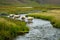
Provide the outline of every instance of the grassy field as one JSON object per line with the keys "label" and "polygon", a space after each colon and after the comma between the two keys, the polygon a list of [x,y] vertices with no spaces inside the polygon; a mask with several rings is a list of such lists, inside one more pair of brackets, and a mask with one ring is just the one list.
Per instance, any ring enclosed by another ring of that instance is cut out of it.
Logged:
{"label": "grassy field", "polygon": [[[25,7],[24,9],[24,7],[16,6],[0,6],[0,13],[13,14],[11,13],[15,14],[26,13],[28,13],[35,10],[44,11],[49,10],[49,8],[51,9],[52,8],[52,10],[54,6],[50,6],[44,7],[43,5],[39,7],[33,7],[29,8]],[[57,9],[60,7],[55,7]],[[50,8],[50,7],[51,7],[51,8]]]}
{"label": "grassy field", "polygon": [[45,10],[47,8],[41,7],[43,8],[37,7],[32,7],[28,8],[30,7],[26,7],[14,6],[0,6],[0,13],[11,14],[17,14],[26,13],[30,13],[30,12],[35,10],[36,11],[41,9]]}
{"label": "grassy field", "polygon": [[48,6],[42,5],[38,7],[30,7],[32,8],[25,7],[25,9],[23,5],[23,7],[19,6],[0,6],[0,13],[10,14],[14,13],[12,14],[17,14],[26,13],[30,13],[30,12],[35,10],[36,11],[45,11],[51,9],[56,9],[54,8],[59,9],[60,7],[60,6],[52,6],[46,5]]}
{"label": "grassy field", "polygon": [[25,22],[15,20],[4,17],[0,17],[0,40],[13,40],[13,38],[19,35],[22,35],[28,32],[29,32],[29,28],[27,27]]}
{"label": "grassy field", "polygon": [[26,16],[32,16],[36,18],[43,19],[51,21],[51,22],[53,26],[53,27],[60,28],[60,10],[50,10],[46,12],[37,13],[33,13]]}
{"label": "grassy field", "polygon": [[34,10],[33,8],[24,8],[20,7],[8,6],[0,6],[0,13],[5,13],[10,14],[14,13],[15,14],[26,13],[29,11]]}

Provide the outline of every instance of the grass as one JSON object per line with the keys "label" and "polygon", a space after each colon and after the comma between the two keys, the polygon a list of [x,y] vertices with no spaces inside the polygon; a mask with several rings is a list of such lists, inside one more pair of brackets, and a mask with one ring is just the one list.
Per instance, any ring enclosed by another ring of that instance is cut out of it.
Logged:
{"label": "grass", "polygon": [[51,22],[53,26],[53,27],[60,28],[60,10],[50,10],[47,12],[35,13],[33,13],[26,16],[32,16],[36,18],[43,19],[51,21]]}
{"label": "grass", "polygon": [[34,10],[31,8],[24,8],[11,6],[0,6],[0,13],[4,12],[2,13],[13,14],[11,13],[15,14],[26,13],[29,11]]}
{"label": "grass", "polygon": [[[54,6],[45,4],[47,5],[45,5],[39,4],[41,5],[36,7],[35,5],[34,7],[30,6],[28,6],[27,7],[33,7],[31,8],[21,8],[23,7],[21,6],[7,6],[9,5],[5,6],[0,6],[0,13],[13,14],[17,14],[26,13],[30,13],[30,12],[35,10],[40,11],[45,11],[51,9],[59,9],[60,7],[60,6]],[[23,6],[24,7],[26,7],[26,6]],[[32,1],[32,3],[33,3],[33,2]],[[28,5],[29,5],[29,4],[28,3]]]}
{"label": "grass", "polygon": [[[17,14],[26,13],[30,13],[32,11],[36,10],[40,10],[41,8],[40,7],[36,7],[28,8],[23,8],[19,6],[0,6],[0,13],[12,14]],[[46,8],[45,7],[45,9],[46,9]]]}
{"label": "grass", "polygon": [[13,40],[13,38],[19,35],[22,35],[28,32],[29,32],[29,28],[27,27],[25,22],[15,20],[4,17],[0,17],[0,40]]}
{"label": "grass", "polygon": [[25,8],[18,6],[0,6],[0,13],[3,14],[1,13],[5,14],[3,13],[8,14],[19,14],[23,13],[23,14],[32,12],[44,10],[47,10],[47,8],[41,7],[35,7],[29,8]]}

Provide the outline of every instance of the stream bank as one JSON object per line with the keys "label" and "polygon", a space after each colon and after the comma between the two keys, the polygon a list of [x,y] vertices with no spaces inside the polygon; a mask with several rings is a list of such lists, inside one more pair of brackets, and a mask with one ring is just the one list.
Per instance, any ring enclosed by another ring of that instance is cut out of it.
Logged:
{"label": "stream bank", "polygon": [[[33,19],[33,23],[27,24],[29,23],[25,24],[30,28],[29,33],[25,34],[26,35],[16,37],[14,40],[59,40],[60,36],[60,29],[54,28],[53,27],[51,23],[49,22],[51,21],[48,21],[40,19]],[[20,15],[23,16],[25,16],[25,14]],[[26,18],[25,21],[27,21]]]}

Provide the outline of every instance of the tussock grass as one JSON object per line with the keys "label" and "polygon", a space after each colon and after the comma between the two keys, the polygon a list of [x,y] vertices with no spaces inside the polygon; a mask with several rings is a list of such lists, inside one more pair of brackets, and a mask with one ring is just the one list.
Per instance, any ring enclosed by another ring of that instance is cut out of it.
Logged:
{"label": "tussock grass", "polygon": [[32,16],[36,18],[43,19],[51,21],[51,23],[52,23],[54,27],[59,28],[60,28],[60,10],[50,10],[47,12],[35,13],[33,13],[26,16]]}
{"label": "tussock grass", "polygon": [[22,35],[28,32],[29,30],[29,28],[27,27],[25,22],[23,22],[11,19],[3,17],[0,17],[0,40],[14,40],[12,39],[18,35]]}

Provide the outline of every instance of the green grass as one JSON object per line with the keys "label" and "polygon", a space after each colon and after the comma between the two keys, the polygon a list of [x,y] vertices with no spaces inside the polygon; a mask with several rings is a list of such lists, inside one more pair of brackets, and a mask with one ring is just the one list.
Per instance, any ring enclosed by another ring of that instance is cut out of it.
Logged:
{"label": "green grass", "polygon": [[41,9],[29,8],[23,8],[19,6],[0,6],[0,13],[2,13],[13,14],[11,13],[15,14],[26,13],[28,13],[33,10],[39,10]]}
{"label": "green grass", "polygon": [[13,38],[19,35],[22,35],[28,32],[29,32],[29,28],[27,27],[25,22],[15,20],[4,17],[0,17],[0,40],[13,40]]}
{"label": "green grass", "polygon": [[60,16],[60,10],[50,10],[47,12],[35,13],[33,13],[26,16],[31,16],[37,18],[47,20],[51,21],[51,22],[53,26],[53,27],[60,28],[60,18],[59,20]]}
{"label": "green grass", "polygon": [[36,12],[38,10],[39,11],[43,10],[47,10],[47,8],[41,7],[37,7],[27,8],[23,8],[19,6],[0,6],[0,13],[12,14],[21,14],[21,13],[25,14],[26,13],[30,13],[32,11],[33,13],[35,9]]}
{"label": "green grass", "polygon": [[[46,11],[46,10],[50,10],[50,9],[59,9],[60,8],[60,6],[52,6],[52,5],[47,5],[47,4],[43,5],[41,3],[40,6],[38,6],[37,7],[35,6],[34,7],[32,6],[32,8],[22,8],[22,6],[8,6],[8,5],[7,6],[2,6],[2,5],[0,6],[0,13],[6,13],[6,14],[20,14],[20,13],[28,13],[35,10]],[[31,2],[35,4],[35,2]],[[31,5],[31,4],[27,4],[27,5]],[[38,4],[36,4],[37,6]],[[23,7],[25,7],[24,5]],[[26,6],[29,7],[29,6]],[[32,4],[33,5],[33,4]],[[30,7],[31,7],[31,6]]]}

